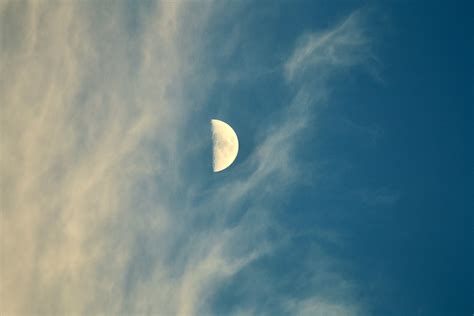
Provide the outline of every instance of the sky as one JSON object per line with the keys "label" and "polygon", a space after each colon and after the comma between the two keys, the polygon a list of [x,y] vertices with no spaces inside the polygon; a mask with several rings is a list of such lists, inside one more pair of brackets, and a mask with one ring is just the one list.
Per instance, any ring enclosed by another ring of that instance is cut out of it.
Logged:
{"label": "sky", "polygon": [[[317,316],[416,315],[472,315],[474,311],[474,267],[473,68],[472,4],[468,1],[163,1],[5,1],[0,1],[0,161],[1,191],[0,311],[2,315],[313,315]],[[239,137],[239,153],[231,167],[218,173],[212,172],[211,118],[229,123]]]}

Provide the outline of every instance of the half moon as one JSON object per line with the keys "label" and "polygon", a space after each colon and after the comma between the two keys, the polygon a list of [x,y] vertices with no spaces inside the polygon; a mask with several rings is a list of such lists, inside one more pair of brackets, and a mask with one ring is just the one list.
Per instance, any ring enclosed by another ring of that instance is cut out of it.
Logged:
{"label": "half moon", "polygon": [[238,138],[235,132],[230,125],[220,120],[212,119],[211,122],[212,135],[213,147],[213,171],[218,172],[223,170],[230,166],[233,163],[237,156],[239,147]]}

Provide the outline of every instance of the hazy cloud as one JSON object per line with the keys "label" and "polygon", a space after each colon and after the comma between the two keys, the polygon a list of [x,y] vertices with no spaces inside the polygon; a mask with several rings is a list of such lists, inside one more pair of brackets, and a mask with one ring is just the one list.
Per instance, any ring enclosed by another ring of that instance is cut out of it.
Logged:
{"label": "hazy cloud", "polygon": [[324,77],[331,73],[338,67],[345,67],[357,65],[367,61],[369,57],[368,44],[368,39],[364,29],[364,20],[362,11],[356,11],[332,29],[323,32],[307,33],[300,38],[296,48],[285,66],[285,71],[288,79],[293,81],[297,77],[309,72],[314,76]]}

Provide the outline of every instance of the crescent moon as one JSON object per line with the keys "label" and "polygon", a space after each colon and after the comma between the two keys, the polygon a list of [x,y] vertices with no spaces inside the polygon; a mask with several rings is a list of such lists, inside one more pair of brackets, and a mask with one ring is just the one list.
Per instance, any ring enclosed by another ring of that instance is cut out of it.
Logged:
{"label": "crescent moon", "polygon": [[233,163],[237,156],[239,147],[238,139],[237,135],[233,129],[230,125],[220,120],[212,119],[211,124],[213,147],[213,172],[219,172],[229,167]]}

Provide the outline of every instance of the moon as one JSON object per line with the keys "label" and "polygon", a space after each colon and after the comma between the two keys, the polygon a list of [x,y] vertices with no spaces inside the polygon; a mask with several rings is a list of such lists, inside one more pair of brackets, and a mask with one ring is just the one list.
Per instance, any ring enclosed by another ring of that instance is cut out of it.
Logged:
{"label": "moon", "polygon": [[233,163],[237,156],[239,147],[238,138],[235,132],[232,127],[228,124],[220,120],[212,119],[211,124],[213,147],[213,172],[219,172],[229,167]]}

